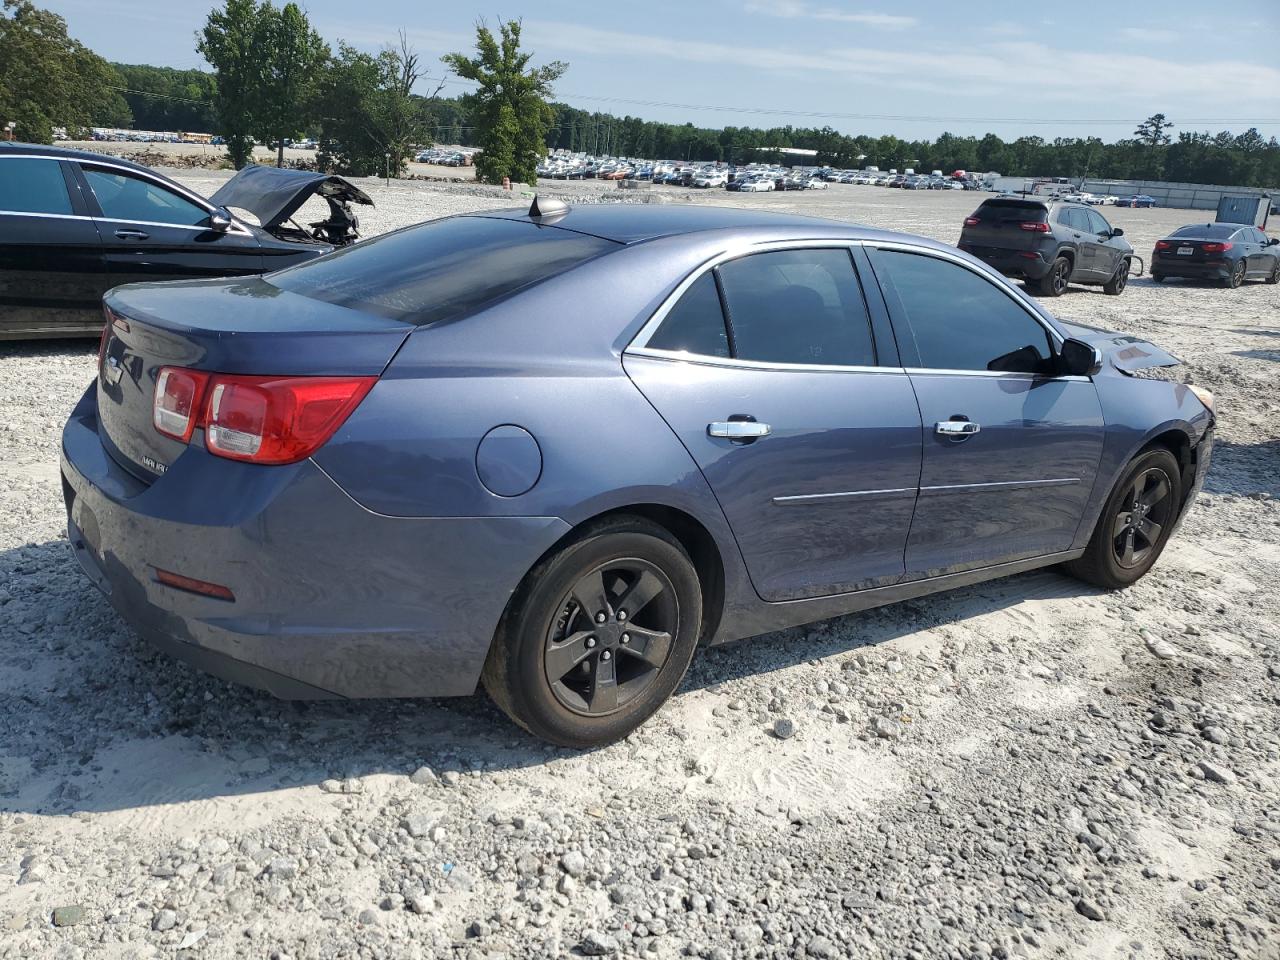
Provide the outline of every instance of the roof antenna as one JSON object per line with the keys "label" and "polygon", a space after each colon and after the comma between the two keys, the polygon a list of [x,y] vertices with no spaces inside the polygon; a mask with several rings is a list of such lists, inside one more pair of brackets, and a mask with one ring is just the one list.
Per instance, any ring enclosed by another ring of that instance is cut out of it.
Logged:
{"label": "roof antenna", "polygon": [[551,198],[541,198],[535,194],[528,212],[528,217],[546,219],[557,218],[569,213],[569,205],[562,200]]}

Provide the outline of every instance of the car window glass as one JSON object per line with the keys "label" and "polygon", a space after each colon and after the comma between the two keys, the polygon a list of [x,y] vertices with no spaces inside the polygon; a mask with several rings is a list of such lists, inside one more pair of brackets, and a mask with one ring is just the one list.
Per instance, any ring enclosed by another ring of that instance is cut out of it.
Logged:
{"label": "car window glass", "polygon": [[722,308],[713,275],[709,272],[699,277],[682,296],[647,343],[651,348],[727,358],[731,355]]}
{"label": "car window glass", "polygon": [[84,168],[84,174],[97,200],[105,218],[190,226],[205,225],[210,218],[206,210],[171,191],[140,177],[115,171]]}
{"label": "car window glass", "polygon": [[1110,234],[1111,228],[1107,221],[1101,215],[1091,210],[1085,212],[1089,220],[1091,232],[1099,234]]}
{"label": "car window glass", "polygon": [[73,211],[59,162],[55,160],[24,157],[0,158],[0,211],[70,215]]}
{"label": "car window glass", "polygon": [[868,313],[849,252],[843,249],[802,249],[753,254],[717,267],[723,287],[736,358],[769,362],[856,366],[870,366],[876,363]]}
{"label": "car window glass", "polygon": [[1064,208],[1059,210],[1056,218],[1059,223],[1072,229],[1082,229],[1078,219],[1076,210],[1069,208]]}
{"label": "car window glass", "polygon": [[276,287],[315,299],[398,320],[423,325],[460,317],[514,292],[564,272],[599,255],[620,248],[618,242],[523,221],[476,216],[458,216],[410,227],[342,248],[332,254],[268,276],[268,281]]}
{"label": "car window glass", "polygon": [[907,321],[918,357],[916,365],[924,368],[1042,373],[1050,371],[1051,350],[1047,330],[1009,296],[991,282],[962,267],[934,257],[894,251],[879,251],[876,262],[877,273],[896,296]]}

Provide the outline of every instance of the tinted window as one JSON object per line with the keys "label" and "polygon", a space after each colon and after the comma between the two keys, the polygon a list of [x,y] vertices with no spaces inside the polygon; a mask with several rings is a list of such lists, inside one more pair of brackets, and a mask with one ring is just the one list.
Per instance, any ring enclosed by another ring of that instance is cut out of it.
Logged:
{"label": "tinted window", "polygon": [[1047,208],[1040,203],[1017,200],[987,200],[982,203],[976,215],[982,220],[992,222],[1043,222],[1047,216]]}
{"label": "tinted window", "polygon": [[756,254],[725,263],[718,268],[725,298],[733,340],[734,356],[741,359],[785,363],[867,366],[876,364],[868,315],[848,250],[838,249],[803,249]]}
{"label": "tinted window", "polygon": [[0,210],[15,212],[63,214],[72,214],[72,208],[59,163],[54,160],[19,157],[0,158]]}
{"label": "tinted window", "polygon": [[1221,240],[1230,239],[1237,228],[1231,225],[1215,224],[1203,224],[1199,225],[1190,225],[1179,229],[1173,233],[1171,237],[1180,237],[1214,239]]}
{"label": "tinted window", "polygon": [[489,302],[560,273],[619,246],[615,242],[552,227],[544,227],[528,222],[478,217],[456,217],[423,224],[340,249],[329,256],[269,276],[269,281],[279,288],[338,305],[417,324],[426,324],[466,314]]}
{"label": "tinted window", "polygon": [[83,172],[106,218],[191,226],[206,224],[209,216],[206,210],[171,191],[140,177],[113,171],[100,170],[86,167]]}
{"label": "tinted window", "polygon": [[911,336],[919,359],[906,364],[935,369],[981,370],[1020,372],[1047,372],[1051,355],[1048,332],[1006,293],[968,269],[933,257],[890,251],[878,251],[876,263],[877,273],[896,296],[909,323]]}
{"label": "tinted window", "polygon": [[1085,212],[1089,222],[1091,232],[1098,234],[1110,234],[1111,230],[1110,224],[1099,214],[1094,211],[1090,210]]}
{"label": "tinted window", "polygon": [[1063,208],[1058,211],[1056,217],[1058,222],[1074,230],[1083,231],[1088,229],[1087,221],[1081,214],[1081,212],[1073,208]]}
{"label": "tinted window", "polygon": [[711,273],[706,273],[693,283],[672,309],[646,345],[652,348],[721,357],[730,357],[729,344],[721,305],[714,278]]}

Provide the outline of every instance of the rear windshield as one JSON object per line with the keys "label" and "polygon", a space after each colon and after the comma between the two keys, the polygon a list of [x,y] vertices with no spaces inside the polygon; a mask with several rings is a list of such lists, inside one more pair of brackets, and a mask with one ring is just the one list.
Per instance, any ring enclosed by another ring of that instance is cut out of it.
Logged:
{"label": "rear windshield", "polygon": [[558,274],[619,246],[616,242],[525,221],[475,217],[456,217],[423,224],[350,246],[318,260],[268,276],[267,281],[280,289],[368,313],[420,325],[462,316],[498,299]]}
{"label": "rear windshield", "polygon": [[1229,239],[1240,229],[1238,225],[1206,224],[1192,225],[1183,227],[1174,232],[1171,236],[1176,237],[1182,237],[1212,239]]}
{"label": "rear windshield", "polygon": [[978,215],[984,220],[995,221],[1011,221],[1032,222],[1043,221],[1047,215],[1047,209],[1043,204],[1014,200],[986,200],[981,204]]}

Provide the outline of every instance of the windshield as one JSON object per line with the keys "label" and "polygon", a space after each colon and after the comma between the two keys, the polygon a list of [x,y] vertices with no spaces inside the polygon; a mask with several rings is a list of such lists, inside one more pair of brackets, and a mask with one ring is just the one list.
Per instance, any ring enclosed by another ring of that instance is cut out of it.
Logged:
{"label": "windshield", "polygon": [[268,276],[265,280],[282,290],[369,313],[421,325],[462,316],[525,287],[559,274],[619,246],[616,242],[525,221],[463,216],[429,222],[353,245],[314,261]]}

